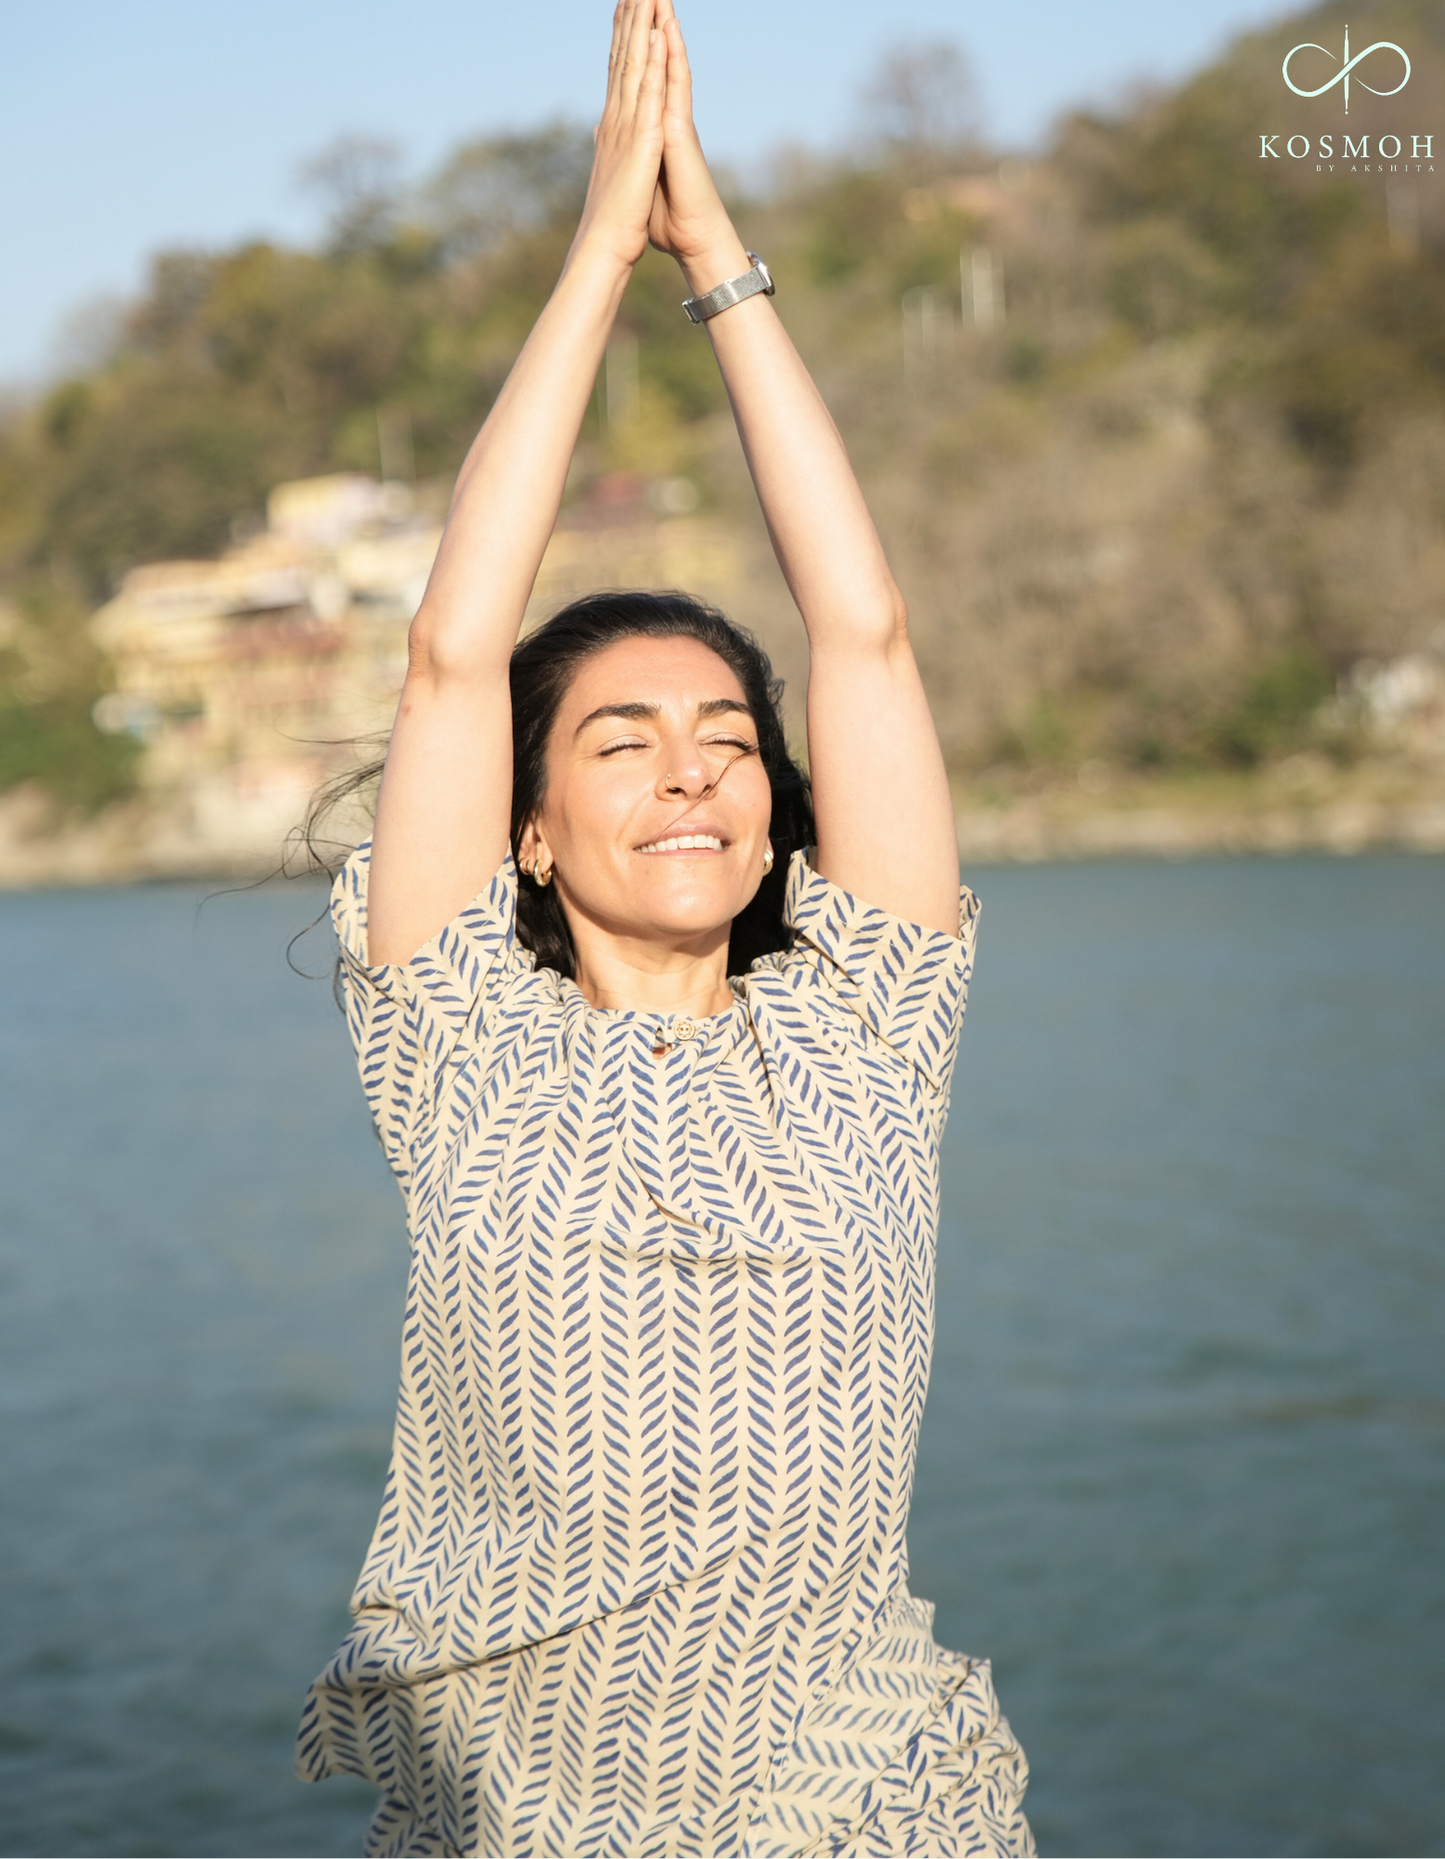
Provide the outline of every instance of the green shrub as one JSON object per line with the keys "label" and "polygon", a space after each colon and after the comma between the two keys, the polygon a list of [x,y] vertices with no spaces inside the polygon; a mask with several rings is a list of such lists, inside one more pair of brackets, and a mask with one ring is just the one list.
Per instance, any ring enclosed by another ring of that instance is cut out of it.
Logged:
{"label": "green shrub", "polygon": [[1214,759],[1237,766],[1252,767],[1273,755],[1285,753],[1301,745],[1320,706],[1330,694],[1334,684],[1324,663],[1307,651],[1298,650],[1281,655],[1261,669],[1248,684],[1235,704],[1211,722],[1206,731],[1206,744]]}
{"label": "green shrub", "polygon": [[39,783],[69,812],[89,815],[133,792],[141,745],[130,737],[101,734],[91,719],[88,699],[57,700],[41,704],[23,704],[12,698],[0,701],[0,793],[32,780]]}

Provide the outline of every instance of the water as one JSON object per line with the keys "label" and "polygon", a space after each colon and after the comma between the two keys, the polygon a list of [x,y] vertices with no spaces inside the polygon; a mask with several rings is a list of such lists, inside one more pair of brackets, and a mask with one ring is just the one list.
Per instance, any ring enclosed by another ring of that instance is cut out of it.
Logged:
{"label": "water", "polygon": [[[1000,1693],[1034,1765],[1029,1807],[1044,1850],[1055,1853],[1426,1853],[1445,1845],[1445,1413],[1439,1340],[1445,1321],[1445,861],[1378,859],[996,869],[974,874],[986,911],[948,1138],[938,1346],[911,1531],[915,1590],[937,1600],[939,1639],[993,1656]],[[404,1270],[400,1204],[366,1126],[342,1028],[325,990],[290,977],[279,951],[320,900],[297,888],[220,898],[198,914],[199,889],[0,896],[0,1494],[0,1850],[13,1854],[316,1854],[357,1852],[372,1794],[358,1783],[296,1784],[289,1749],[303,1689],[335,1644],[378,1501],[389,1433]]]}

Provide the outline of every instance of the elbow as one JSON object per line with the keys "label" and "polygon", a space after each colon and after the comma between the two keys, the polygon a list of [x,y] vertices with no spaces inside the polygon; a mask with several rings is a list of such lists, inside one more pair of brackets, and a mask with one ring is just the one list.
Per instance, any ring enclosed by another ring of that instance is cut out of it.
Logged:
{"label": "elbow", "polygon": [[811,622],[807,627],[812,651],[847,651],[890,662],[911,657],[907,608],[899,597],[891,601],[880,601],[829,616],[828,623]]}
{"label": "elbow", "polygon": [[512,610],[510,602],[500,603],[478,586],[440,576],[436,569],[408,629],[408,675],[413,679],[439,685],[488,683],[508,676],[510,656],[523,618],[525,591]]}
{"label": "elbow", "polygon": [[890,584],[887,596],[880,601],[867,630],[871,634],[873,649],[882,651],[889,656],[900,653],[906,654],[911,651],[908,610],[902,595],[895,584]]}
{"label": "elbow", "polygon": [[[435,608],[424,600],[408,630],[407,676],[410,682],[436,685],[469,682],[496,675],[498,671],[497,653],[485,649],[469,631],[439,616]],[[506,671],[506,653],[499,660],[502,676]]]}
{"label": "elbow", "polygon": [[860,615],[864,628],[871,636],[873,644],[889,653],[909,647],[909,617],[906,602],[894,578],[885,570],[884,575],[869,604],[870,609],[865,619]]}
{"label": "elbow", "polygon": [[408,630],[407,653],[408,676],[423,678],[431,676],[435,668],[436,631],[432,617],[423,603],[411,622]]}

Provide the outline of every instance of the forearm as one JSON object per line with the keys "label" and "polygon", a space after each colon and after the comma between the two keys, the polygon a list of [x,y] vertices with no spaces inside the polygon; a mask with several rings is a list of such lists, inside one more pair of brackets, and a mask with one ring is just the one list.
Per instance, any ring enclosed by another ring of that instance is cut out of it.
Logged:
{"label": "forearm", "polygon": [[[957,843],[947,774],[907,633],[906,612],[838,430],[767,297],[757,295],[707,321],[777,557],[808,630],[810,653],[807,705],[809,753],[817,829],[816,867],[844,888],[913,922],[953,932],[957,916]],[[740,243],[684,267],[695,295],[748,268]]]}
{"label": "forearm", "polygon": [[578,431],[626,283],[644,248],[660,170],[667,46],[654,25],[658,0],[620,0],[614,16],[606,98],[595,136],[593,168],[579,230],[560,278],[464,464],[429,584],[411,629],[410,662],[388,750],[373,837],[369,898],[369,948],[374,962],[406,960],[478,892],[506,853],[511,825],[512,749],[508,662],[558,509]]}
{"label": "forearm", "polygon": [[505,667],[555,521],[576,440],[631,268],[603,244],[579,241],[461,469],[443,538],[412,632],[412,665],[421,676],[475,676]]}
{"label": "forearm", "polygon": [[[883,644],[902,634],[904,607],[841,438],[823,400],[768,298],[759,294],[708,320],[705,327],[712,341],[764,516],[783,572],[815,649],[832,639]],[[700,260],[688,259],[683,268],[695,296],[750,268],[747,254],[735,235]]]}
{"label": "forearm", "polygon": [[428,588],[411,628],[409,669],[396,714],[378,801],[371,867],[369,943],[372,961],[405,960],[484,884],[503,856],[508,841],[511,785],[511,733],[508,661],[555,518],[576,436],[630,267],[585,245],[578,245],[463,465]]}

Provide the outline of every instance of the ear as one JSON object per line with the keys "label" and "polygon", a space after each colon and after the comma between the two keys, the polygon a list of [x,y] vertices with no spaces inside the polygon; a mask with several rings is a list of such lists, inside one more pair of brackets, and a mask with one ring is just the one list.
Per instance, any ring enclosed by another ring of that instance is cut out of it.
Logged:
{"label": "ear", "polygon": [[534,871],[539,860],[545,870],[552,862],[551,853],[534,817],[528,817],[519,836],[519,868],[525,871]]}

